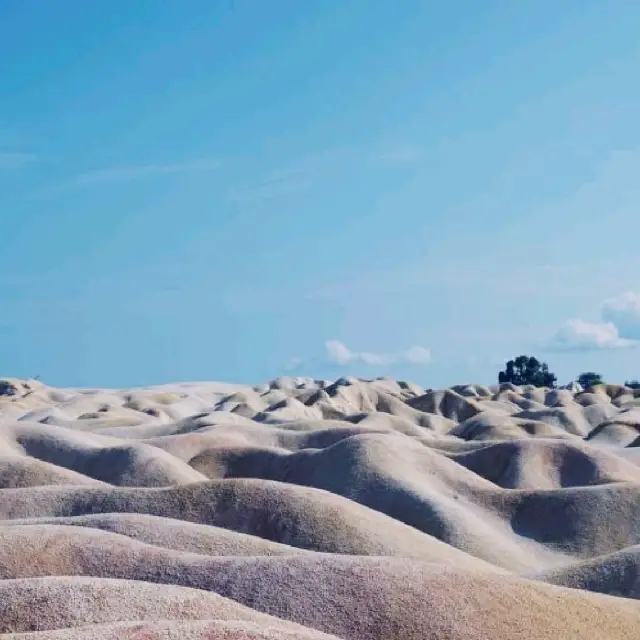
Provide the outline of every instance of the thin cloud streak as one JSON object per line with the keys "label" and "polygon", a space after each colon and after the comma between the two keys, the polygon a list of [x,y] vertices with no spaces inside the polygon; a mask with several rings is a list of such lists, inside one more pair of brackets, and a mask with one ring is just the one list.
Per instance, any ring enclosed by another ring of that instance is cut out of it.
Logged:
{"label": "thin cloud streak", "polygon": [[313,173],[300,170],[293,170],[285,172],[275,173],[256,183],[233,187],[229,190],[228,197],[229,201],[239,204],[246,204],[270,200],[303,192],[313,186]]}
{"label": "thin cloud streak", "polygon": [[379,270],[368,268],[365,272],[356,273],[340,282],[322,284],[304,295],[305,299],[335,302],[340,301],[352,302],[358,296],[377,296],[402,292],[413,292],[417,286],[434,286],[444,288],[468,286],[470,282],[482,282],[482,288],[496,290],[505,293],[518,293],[522,294],[541,291],[541,283],[560,276],[567,277],[578,272],[579,267],[571,265],[534,265],[514,270],[506,271],[500,266],[457,263],[450,263],[445,266],[426,262],[401,265],[395,268]]}
{"label": "thin cloud streak", "polygon": [[158,176],[211,170],[219,168],[220,162],[215,159],[203,159],[188,162],[169,164],[157,164],[122,166],[88,171],[75,176],[69,186],[84,188],[138,180]]}
{"label": "thin cloud streak", "polygon": [[40,159],[38,155],[32,153],[20,152],[4,152],[0,151],[0,169],[5,170],[13,170],[20,169],[29,164],[36,162]]}

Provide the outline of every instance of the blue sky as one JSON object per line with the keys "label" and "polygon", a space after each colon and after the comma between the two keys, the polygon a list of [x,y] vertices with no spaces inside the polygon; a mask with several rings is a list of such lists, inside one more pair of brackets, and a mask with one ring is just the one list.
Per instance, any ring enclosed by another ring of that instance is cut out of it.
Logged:
{"label": "blue sky", "polygon": [[539,355],[566,382],[585,369],[596,369],[613,381],[640,376],[640,255],[638,245],[640,226],[640,4],[624,0],[458,0],[454,1],[288,0],[66,0],[60,2],[0,0],[0,360],[3,376],[38,376],[53,385],[121,386],[204,379],[256,382],[283,375],[399,377],[435,387],[471,381],[493,382],[503,361],[521,353]]}

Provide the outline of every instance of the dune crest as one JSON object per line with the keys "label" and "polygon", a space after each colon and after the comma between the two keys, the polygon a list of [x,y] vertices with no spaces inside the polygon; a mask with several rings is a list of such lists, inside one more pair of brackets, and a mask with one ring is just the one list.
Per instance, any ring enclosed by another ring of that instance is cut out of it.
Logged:
{"label": "dune crest", "polygon": [[637,640],[640,627],[640,413],[640,392],[617,385],[600,385],[586,392],[527,387],[464,385],[434,391],[392,380],[280,378],[260,386],[188,383],[133,389],[57,389],[33,380],[7,380],[0,403],[0,638],[75,640],[128,638],[357,640],[482,639],[488,638]]}

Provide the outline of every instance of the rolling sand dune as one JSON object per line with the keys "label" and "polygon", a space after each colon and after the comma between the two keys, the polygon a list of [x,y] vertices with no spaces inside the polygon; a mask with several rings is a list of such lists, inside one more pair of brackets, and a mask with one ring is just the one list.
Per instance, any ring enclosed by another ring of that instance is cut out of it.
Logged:
{"label": "rolling sand dune", "polygon": [[51,388],[37,381],[7,380],[0,401],[0,638],[66,639],[169,638],[394,640],[520,638],[531,639],[640,639],[640,455],[640,392],[605,384],[586,391],[469,385],[429,391],[414,384],[387,380],[281,378],[260,386],[195,383],[120,390]]}

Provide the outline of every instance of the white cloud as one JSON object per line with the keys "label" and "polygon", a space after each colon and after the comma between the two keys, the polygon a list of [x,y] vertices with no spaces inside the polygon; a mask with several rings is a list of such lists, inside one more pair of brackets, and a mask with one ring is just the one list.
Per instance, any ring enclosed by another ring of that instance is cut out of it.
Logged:
{"label": "white cloud", "polygon": [[433,359],[430,350],[420,346],[413,346],[406,350],[397,353],[383,354],[368,352],[355,352],[348,348],[343,342],[336,340],[329,340],[325,342],[325,348],[328,359],[332,362],[343,366],[354,363],[360,363],[371,366],[377,366],[395,364],[428,364]]}
{"label": "white cloud", "polygon": [[404,354],[406,361],[415,364],[426,364],[432,361],[432,356],[430,350],[420,346],[413,346],[407,350]]}
{"label": "white cloud", "polygon": [[582,319],[570,319],[559,329],[548,344],[550,348],[560,350],[577,350],[614,349],[640,346],[640,294],[628,291],[619,295],[606,299],[601,306],[601,322],[589,322]]}
{"label": "white cloud", "polygon": [[292,371],[298,369],[303,363],[304,362],[302,358],[297,357],[293,357],[289,359],[289,360],[285,365],[285,370],[290,371]]}
{"label": "white cloud", "polygon": [[615,324],[611,322],[593,323],[578,319],[570,319],[557,331],[550,342],[549,346],[554,349],[572,351],[625,348],[635,346],[635,342],[621,337]]}
{"label": "white cloud", "polygon": [[358,355],[352,353],[342,342],[335,340],[329,340],[325,342],[325,348],[330,361],[342,365],[347,364],[354,359]]}
{"label": "white cloud", "polygon": [[623,338],[634,340],[640,339],[640,295],[630,291],[604,301],[601,312],[603,320],[612,324],[616,327],[619,335]]}

